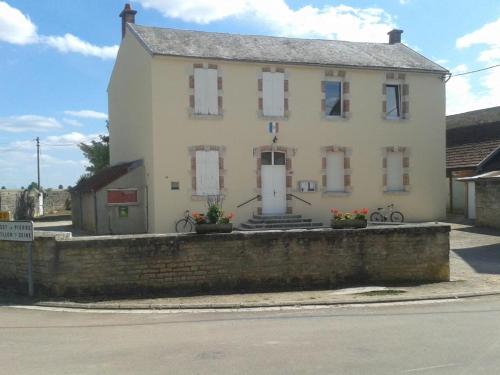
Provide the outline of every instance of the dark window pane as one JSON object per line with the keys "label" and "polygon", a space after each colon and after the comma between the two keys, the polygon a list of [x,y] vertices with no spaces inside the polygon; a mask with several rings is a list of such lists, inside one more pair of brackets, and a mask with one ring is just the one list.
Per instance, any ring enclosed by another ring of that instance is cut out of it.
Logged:
{"label": "dark window pane", "polygon": [[272,165],[272,153],[270,152],[262,152],[261,157],[261,165]]}
{"label": "dark window pane", "polygon": [[325,84],[325,116],[341,116],[341,82],[330,82],[326,81]]}
{"label": "dark window pane", "polygon": [[386,91],[387,111],[386,116],[390,118],[398,118],[400,115],[400,108],[399,89],[399,85],[386,85]]}
{"label": "dark window pane", "polygon": [[274,165],[285,165],[285,154],[281,152],[275,152],[274,155]]}

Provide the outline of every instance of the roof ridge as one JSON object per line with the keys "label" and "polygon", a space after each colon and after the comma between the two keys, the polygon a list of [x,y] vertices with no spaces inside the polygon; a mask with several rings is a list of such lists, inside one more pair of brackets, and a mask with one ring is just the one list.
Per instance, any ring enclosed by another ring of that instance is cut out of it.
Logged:
{"label": "roof ridge", "polygon": [[[392,44],[380,42],[351,41],[345,40],[336,39],[316,38],[306,38],[292,37],[271,35],[261,34],[246,34],[226,32],[186,29],[167,27],[151,26],[136,24],[129,24],[133,27],[147,28],[152,29],[169,30],[177,32],[190,32],[194,33],[215,34],[225,36],[236,36],[247,37],[266,38],[270,38],[288,40],[308,40],[330,42],[348,43],[359,44],[381,45],[392,46],[396,46],[396,44]],[[406,46],[408,48],[413,51],[412,49]]]}

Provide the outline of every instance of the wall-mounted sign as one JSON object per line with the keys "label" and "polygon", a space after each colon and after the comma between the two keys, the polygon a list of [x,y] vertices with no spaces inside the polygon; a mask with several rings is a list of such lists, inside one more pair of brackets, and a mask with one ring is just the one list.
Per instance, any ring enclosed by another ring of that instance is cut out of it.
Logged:
{"label": "wall-mounted sign", "polygon": [[34,238],[34,231],[33,222],[29,221],[5,221],[0,223],[0,240],[6,241],[27,242],[32,242]]}
{"label": "wall-mounted sign", "polygon": [[138,204],[138,193],[137,189],[115,189],[107,191],[107,205],[119,205],[121,206],[126,205],[134,205]]}
{"label": "wall-mounted sign", "polygon": [[316,181],[307,180],[303,180],[298,182],[300,192],[316,192],[317,190],[317,185]]}
{"label": "wall-mounted sign", "polygon": [[118,208],[118,213],[120,218],[127,218],[128,216],[128,206],[121,206],[119,207]]}
{"label": "wall-mounted sign", "polygon": [[271,134],[277,134],[279,130],[279,123],[277,122],[269,122],[268,127],[268,132]]}

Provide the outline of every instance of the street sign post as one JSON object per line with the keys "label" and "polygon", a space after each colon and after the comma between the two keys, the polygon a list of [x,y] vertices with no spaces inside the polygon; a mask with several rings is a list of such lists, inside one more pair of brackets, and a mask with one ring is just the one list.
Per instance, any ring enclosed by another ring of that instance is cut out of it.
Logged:
{"label": "street sign post", "polygon": [[30,297],[34,295],[33,270],[33,253],[34,227],[32,221],[0,221],[0,241],[4,241],[25,242],[28,255],[28,293]]}

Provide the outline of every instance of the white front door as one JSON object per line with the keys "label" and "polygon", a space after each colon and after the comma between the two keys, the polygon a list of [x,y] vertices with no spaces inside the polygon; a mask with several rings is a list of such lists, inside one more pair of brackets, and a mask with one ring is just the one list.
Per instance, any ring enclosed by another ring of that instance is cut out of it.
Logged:
{"label": "white front door", "polygon": [[468,210],[467,217],[470,219],[475,219],[476,217],[476,209],[475,188],[475,182],[471,181],[473,182],[467,182],[468,185],[467,190],[468,200],[467,204]]}
{"label": "white front door", "polygon": [[281,152],[263,152],[261,155],[261,176],[262,214],[282,214],[286,213],[286,169],[285,154]]}

